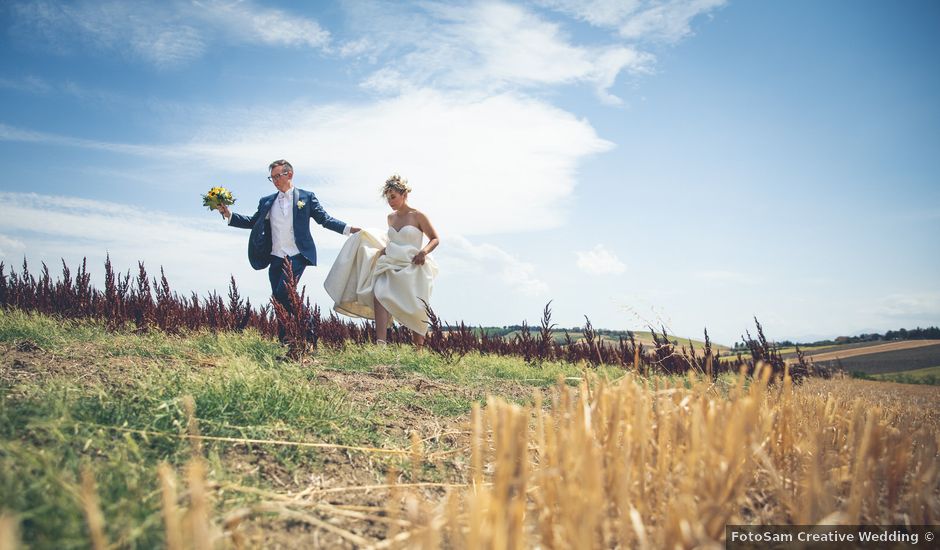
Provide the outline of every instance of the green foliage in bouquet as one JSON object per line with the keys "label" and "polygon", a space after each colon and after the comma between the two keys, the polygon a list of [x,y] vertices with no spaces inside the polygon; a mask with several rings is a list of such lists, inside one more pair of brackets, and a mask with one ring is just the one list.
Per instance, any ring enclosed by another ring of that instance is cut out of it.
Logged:
{"label": "green foliage in bouquet", "polygon": [[209,210],[216,210],[219,205],[222,204],[229,206],[233,204],[236,200],[230,191],[223,187],[212,187],[207,194],[202,195],[203,203]]}

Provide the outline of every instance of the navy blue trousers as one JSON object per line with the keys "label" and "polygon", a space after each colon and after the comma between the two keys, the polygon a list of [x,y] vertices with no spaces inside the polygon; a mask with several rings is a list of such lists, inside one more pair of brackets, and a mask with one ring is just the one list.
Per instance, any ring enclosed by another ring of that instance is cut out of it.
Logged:
{"label": "navy blue trousers", "polygon": [[[278,257],[272,255],[270,264],[268,274],[273,296],[287,311],[292,313],[292,308],[287,293],[286,277],[283,271],[283,267],[285,259]],[[305,268],[312,264],[302,254],[299,254],[289,257],[291,264],[295,283],[299,280]]]}

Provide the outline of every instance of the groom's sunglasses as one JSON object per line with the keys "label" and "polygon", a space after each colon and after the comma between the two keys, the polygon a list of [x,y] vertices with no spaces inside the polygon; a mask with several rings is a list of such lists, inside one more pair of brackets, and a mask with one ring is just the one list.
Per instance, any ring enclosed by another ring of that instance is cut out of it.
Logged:
{"label": "groom's sunglasses", "polygon": [[270,176],[267,178],[269,182],[273,182],[272,183],[276,181],[282,177],[287,175],[291,173],[289,170],[285,170],[279,174],[275,174],[274,176]]}

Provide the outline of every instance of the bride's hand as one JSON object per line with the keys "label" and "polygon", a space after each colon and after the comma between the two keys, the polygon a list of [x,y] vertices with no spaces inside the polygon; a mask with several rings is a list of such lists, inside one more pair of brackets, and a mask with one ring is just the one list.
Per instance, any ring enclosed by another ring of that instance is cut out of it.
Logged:
{"label": "bride's hand", "polygon": [[423,265],[425,262],[426,253],[423,250],[416,253],[412,261],[413,264],[418,265]]}

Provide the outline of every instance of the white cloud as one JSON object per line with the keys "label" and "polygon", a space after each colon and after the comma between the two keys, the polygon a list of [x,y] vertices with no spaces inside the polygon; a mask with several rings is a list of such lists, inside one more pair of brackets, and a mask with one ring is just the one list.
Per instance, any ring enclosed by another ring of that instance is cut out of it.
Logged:
{"label": "white cloud", "polygon": [[124,95],[102,88],[84,85],[70,79],[58,80],[49,80],[31,75],[24,75],[13,78],[0,78],[0,88],[33,95],[48,96],[56,95],[75,99],[85,104],[112,109],[125,111],[131,108],[138,109],[142,100]]}
{"label": "white cloud", "polygon": [[479,97],[420,90],[396,98],[359,106],[295,107],[289,123],[282,118],[263,117],[253,121],[235,121],[225,128],[205,128],[202,137],[181,147],[219,166],[255,172],[272,158],[289,158],[297,169],[298,182],[317,176],[324,191],[335,204],[346,207],[374,204],[379,213],[386,210],[376,191],[391,173],[399,172],[413,183],[412,203],[429,214],[441,231],[466,235],[539,230],[564,224],[564,201],[573,191],[578,163],[586,156],[608,150],[612,144],[599,138],[588,123],[538,100],[509,94]]}
{"label": "white cloud", "polygon": [[618,258],[615,254],[610,251],[602,244],[598,244],[592,249],[588,251],[577,251],[577,266],[583,271],[590,274],[595,275],[620,274],[626,271],[626,266]]}
{"label": "white cloud", "polygon": [[[249,117],[243,111],[229,118],[221,116],[205,124],[192,141],[164,146],[109,143],[20,129],[0,124],[0,140],[38,142],[172,160],[182,173],[185,160],[199,158],[202,164],[223,172],[261,173],[272,158],[289,158],[296,168],[298,186],[317,186],[330,208],[363,209],[375,220],[383,220],[386,208],[376,191],[388,176],[396,171],[408,177],[415,188],[411,201],[428,214],[443,233],[471,235],[541,230],[565,224],[565,202],[575,187],[578,164],[587,156],[609,150],[612,145],[598,137],[589,123],[540,101],[510,94],[480,98],[422,90],[369,105],[295,106],[290,121],[258,112]],[[350,221],[367,226],[369,219]]]}
{"label": "white cloud", "polygon": [[18,128],[0,123],[0,141],[10,141],[40,143],[114,152],[114,153],[153,157],[173,157],[182,158],[192,155],[184,150],[167,147],[106,142],[48,133]]}
{"label": "white cloud", "polygon": [[330,33],[313,20],[288,13],[282,10],[261,8],[249,2],[236,2],[217,0],[200,4],[204,11],[194,13],[207,23],[217,25],[237,38],[253,42],[284,46],[297,47],[324,48],[330,41]]}
{"label": "white cloud", "polygon": [[159,67],[166,67],[185,62],[199,57],[205,49],[204,34],[191,25],[189,20],[173,8],[174,4],[82,1],[74,3],[65,3],[48,0],[14,4],[13,11],[15,19],[14,34],[22,35],[32,47],[44,47],[66,52],[79,45],[147,61]]}
{"label": "white cloud", "polygon": [[11,238],[0,233],[0,257],[9,260],[7,261],[15,260],[17,256],[21,256],[26,247],[25,243],[20,240]]}
{"label": "white cloud", "polygon": [[315,21],[279,10],[260,7],[251,2],[208,1],[204,2],[129,2],[86,0],[68,3],[51,0],[14,3],[12,11],[14,16],[13,34],[30,46],[66,53],[84,47],[147,62],[159,68],[170,68],[185,64],[202,56],[212,42],[219,38],[238,43],[246,42],[279,46],[325,48],[330,40],[330,34]]}
{"label": "white cloud", "polygon": [[338,47],[337,52],[340,57],[354,57],[369,53],[374,50],[374,47],[368,38],[362,38],[349,41],[343,43]]}
{"label": "white cloud", "polygon": [[582,46],[574,44],[559,24],[544,19],[526,8],[502,2],[480,2],[467,5],[423,3],[424,11],[403,27],[389,29],[384,20],[374,17],[369,32],[377,37],[376,46],[405,52],[367,78],[364,84],[380,91],[392,91],[396,81],[406,86],[429,86],[446,89],[495,91],[585,82],[593,84],[603,99],[610,102],[616,100],[608,91],[622,71],[645,72],[653,60],[652,56],[624,45]]}
{"label": "white cloud", "polygon": [[940,321],[940,293],[934,292],[915,292],[911,293],[898,293],[885,296],[878,302],[877,313],[891,318],[912,319],[930,319],[932,323]]}
{"label": "white cloud", "polygon": [[587,156],[609,150],[613,145],[599,138],[589,123],[543,102],[513,94],[479,97],[420,90],[406,95],[366,105],[293,106],[290,121],[261,112],[220,115],[203,124],[192,141],[163,146],[110,143],[24,130],[0,124],[0,140],[40,142],[169,160],[179,167],[181,181],[186,160],[197,158],[212,170],[260,174],[272,158],[288,158],[295,165],[298,186],[312,186],[322,193],[329,212],[362,208],[369,218],[346,220],[361,225],[383,220],[387,208],[376,191],[392,172],[403,173],[415,187],[411,201],[430,216],[440,231],[449,234],[473,235],[540,230],[565,224],[565,202],[575,187],[578,164]]}
{"label": "white cloud", "polygon": [[43,79],[30,75],[19,78],[0,78],[0,89],[6,89],[35,94],[44,94],[48,93],[53,89],[51,85]]}
{"label": "white cloud", "polygon": [[641,42],[647,41],[673,43],[691,35],[691,21],[701,15],[705,15],[726,4],[725,0],[539,0],[542,5],[576,17],[598,27],[616,29],[621,38]]}
{"label": "white cloud", "polygon": [[658,4],[654,4],[629,18],[620,25],[619,31],[621,36],[630,39],[648,39],[670,43],[675,43],[691,34],[691,20],[701,14],[707,13],[724,4],[726,0],[681,0]]}
{"label": "white cloud", "polygon": [[171,67],[186,63],[202,55],[206,47],[203,37],[198,29],[188,25],[180,25],[169,28],[157,28],[138,31],[131,39],[131,46],[134,52],[145,60],[158,67]]}
{"label": "white cloud", "polygon": [[361,87],[377,92],[394,94],[395,93],[403,94],[413,91],[414,87],[410,79],[406,78],[402,73],[397,70],[390,67],[384,67],[371,74],[364,80],[360,84]]}
{"label": "white cloud", "polygon": [[173,289],[186,293],[193,290],[201,293],[226,289],[230,275],[234,275],[243,293],[252,296],[252,302],[265,301],[270,293],[266,276],[251,269],[246,258],[247,232],[226,227],[218,216],[192,219],[116,203],[61,196],[0,192],[0,247],[18,270],[19,266],[16,262],[25,253],[34,271],[41,260],[52,266],[58,265],[61,257],[72,268],[87,257],[90,271],[99,283],[105,254],[109,254],[116,269],[126,271],[129,267],[136,273],[137,261],[144,261],[151,276],[159,274],[159,266],[164,266]]}
{"label": "white cloud", "polygon": [[[188,220],[123,204],[72,197],[43,195],[32,193],[18,193],[0,192],[0,200],[4,205],[0,222],[0,226],[9,231],[23,231],[56,236],[72,237],[91,242],[112,243],[120,245],[146,242],[148,247],[163,246],[174,247],[181,242],[205,243],[221,232],[207,231],[205,221]],[[202,244],[197,244],[201,249],[206,247]],[[141,222],[148,217],[150,222]],[[225,235],[234,239],[234,235]]]}
{"label": "white cloud", "polygon": [[759,282],[757,278],[752,275],[744,273],[728,270],[714,269],[716,270],[703,270],[697,272],[693,275],[697,278],[709,281],[736,284],[753,285]]}
{"label": "white cloud", "polygon": [[537,270],[533,264],[521,260],[497,246],[490,244],[474,244],[462,236],[451,236],[444,240],[439,252],[435,253],[451,271],[458,271],[465,274],[471,273],[480,278],[494,280],[528,296],[544,296],[549,292],[549,286],[538,277]]}

